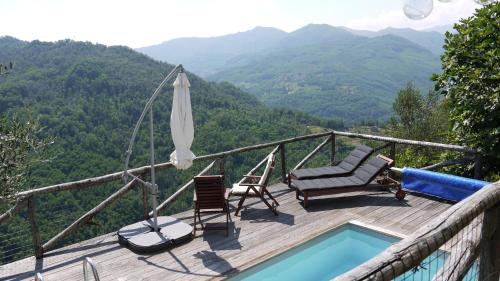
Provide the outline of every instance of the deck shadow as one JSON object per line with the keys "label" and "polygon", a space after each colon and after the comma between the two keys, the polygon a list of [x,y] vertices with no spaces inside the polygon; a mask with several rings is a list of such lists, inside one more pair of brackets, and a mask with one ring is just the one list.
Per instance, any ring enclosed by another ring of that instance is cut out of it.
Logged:
{"label": "deck shadow", "polygon": [[220,274],[225,273],[230,271],[233,272],[237,271],[230,263],[223,258],[219,256],[218,256],[216,252],[210,251],[202,250],[193,255],[195,257],[201,260],[204,266],[209,269]]}
{"label": "deck shadow", "polygon": [[[403,200],[401,201],[395,198],[393,194],[388,192],[385,193],[378,192],[374,193],[355,195],[349,195],[340,197],[316,198],[311,198],[308,202],[308,206],[305,210],[308,212],[314,212],[332,210],[347,209],[363,207],[376,206],[383,206],[406,207],[411,207],[407,200]],[[386,195],[388,194],[392,196],[379,196],[382,195]],[[302,202],[299,203],[303,206]]]}
{"label": "deck shadow", "polygon": [[276,215],[267,207],[263,209],[243,209],[240,214],[240,221],[248,221],[251,223],[259,223],[274,222],[292,226],[295,224],[295,219],[294,215],[282,212],[277,208],[278,215]]}
{"label": "deck shadow", "polygon": [[197,273],[190,271],[190,269],[179,260],[175,255],[170,252],[172,251],[167,251],[172,257],[173,259],[177,261],[179,265],[184,269],[180,270],[166,267],[162,265],[156,263],[149,260],[148,259],[154,255],[146,256],[141,256],[137,257],[137,260],[145,262],[148,265],[164,270],[172,272],[178,273],[195,276],[210,277],[215,277],[219,275],[217,274],[205,274]]}
{"label": "deck shadow", "polygon": [[241,227],[236,228],[234,222],[230,222],[229,227],[229,232],[227,238],[225,235],[225,231],[208,231],[204,232],[202,236],[203,240],[207,242],[211,250],[241,250],[242,246],[239,241],[239,237],[241,232]]}

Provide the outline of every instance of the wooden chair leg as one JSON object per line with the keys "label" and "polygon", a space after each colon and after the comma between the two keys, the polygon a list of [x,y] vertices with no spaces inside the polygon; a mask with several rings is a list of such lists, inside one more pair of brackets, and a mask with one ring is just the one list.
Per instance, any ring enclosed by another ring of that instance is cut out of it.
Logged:
{"label": "wooden chair leg", "polygon": [[264,197],[264,193],[257,193],[261,199],[267,206],[275,215],[279,215],[278,214],[273,206],[270,204],[269,203]]}
{"label": "wooden chair leg", "polygon": [[229,209],[227,204],[226,206],[226,237],[228,237],[229,231],[229,222],[230,214]]}
{"label": "wooden chair leg", "polygon": [[196,223],[197,225],[196,216],[197,216],[196,212],[196,208],[195,207],[194,213],[194,217],[193,232],[193,236],[196,236]]}
{"label": "wooden chair leg", "polygon": [[304,200],[303,198],[303,204],[304,208],[307,208],[308,202],[308,196],[307,192],[304,192],[303,195]]}
{"label": "wooden chair leg", "polygon": [[198,210],[198,217],[200,225],[202,230],[205,228],[202,222],[201,216],[201,212],[202,211]]}
{"label": "wooden chair leg", "polygon": [[277,206],[279,206],[279,204],[272,195],[267,189],[265,189],[265,193],[268,195],[271,200],[273,200],[274,204]]}

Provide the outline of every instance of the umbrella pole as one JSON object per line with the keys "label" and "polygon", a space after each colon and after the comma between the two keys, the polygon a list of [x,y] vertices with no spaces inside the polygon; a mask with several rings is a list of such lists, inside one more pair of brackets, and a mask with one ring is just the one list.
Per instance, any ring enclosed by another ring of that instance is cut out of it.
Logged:
{"label": "umbrella pole", "polygon": [[158,189],[155,180],[155,162],[154,141],[154,137],[153,128],[154,130],[153,121],[153,109],[151,105],[150,112],[150,140],[151,162],[151,185],[152,183],[151,191],[152,195],[153,213],[153,229],[156,233],[159,229],[158,230],[157,218],[157,199]]}

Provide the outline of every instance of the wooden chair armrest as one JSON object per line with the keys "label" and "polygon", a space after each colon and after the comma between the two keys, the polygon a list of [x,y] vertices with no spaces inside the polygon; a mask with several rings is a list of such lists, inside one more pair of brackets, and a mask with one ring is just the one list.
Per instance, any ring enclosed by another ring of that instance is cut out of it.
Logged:
{"label": "wooden chair armrest", "polygon": [[375,157],[382,159],[386,161],[388,166],[391,167],[393,166],[394,162],[394,160],[390,158],[380,154],[379,154]]}
{"label": "wooden chair armrest", "polygon": [[245,175],[242,177],[249,178],[261,178],[261,176],[253,175]]}
{"label": "wooden chair armrest", "polygon": [[240,186],[264,186],[264,185],[256,183],[239,183]]}

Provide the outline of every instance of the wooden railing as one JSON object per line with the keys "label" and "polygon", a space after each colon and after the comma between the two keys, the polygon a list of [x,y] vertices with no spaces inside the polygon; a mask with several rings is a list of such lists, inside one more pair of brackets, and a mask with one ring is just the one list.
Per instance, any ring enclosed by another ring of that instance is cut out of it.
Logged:
{"label": "wooden railing", "polygon": [[[215,167],[219,167],[219,173],[224,173],[225,158],[245,152],[275,147],[273,153],[279,150],[281,163],[281,181],[286,182],[288,169],[286,144],[320,138],[325,138],[322,142],[295,166],[294,170],[302,167],[316,155],[327,145],[330,144],[330,162],[335,163],[336,142],[337,136],[384,142],[385,144],[378,147],[374,150],[380,150],[386,148],[390,149],[389,156],[396,161],[396,145],[405,145],[426,147],[444,150],[451,150],[466,154],[465,160],[475,161],[475,178],[481,178],[481,154],[477,151],[463,146],[408,140],[363,134],[335,131],[328,131],[323,133],[306,135],[250,146],[243,147],[213,154],[196,157],[193,162],[213,160],[199,175],[210,172]],[[144,166],[130,170],[128,172],[136,177],[129,182],[96,206],[75,221],[44,244],[41,239],[36,214],[35,198],[44,194],[69,190],[84,189],[115,181],[121,180],[123,175],[122,171],[91,178],[33,189],[21,192],[16,195],[16,202],[13,207],[0,216],[0,224],[4,222],[26,208],[28,209],[28,217],[31,228],[34,251],[36,257],[41,258],[43,254],[55,248],[58,243],[64,238],[92,220],[98,214],[112,203],[137,186],[143,186],[135,184],[148,175],[151,166]],[[158,205],[157,211],[163,210],[173,202],[183,193],[190,189],[193,183],[192,179],[177,190],[174,194]],[[149,217],[153,213],[149,211],[147,202],[148,190],[143,187],[142,191],[144,211],[144,217]],[[174,166],[169,162],[154,165],[156,170],[162,170]],[[464,162],[448,162],[439,163],[427,168],[441,167]],[[260,168],[258,164],[254,169]]]}
{"label": "wooden railing", "polygon": [[[474,277],[466,280],[498,281],[500,276],[500,181],[481,189],[469,197],[451,207],[410,236],[389,248],[369,261],[334,279],[335,281],[384,280],[415,280],[420,280],[418,269],[422,262],[433,255],[439,255],[437,251],[446,252],[446,256],[442,253],[443,261],[428,262],[424,267],[439,269],[429,277],[436,281],[462,281],[467,274],[474,275]],[[477,267],[470,271],[475,262]]]}

